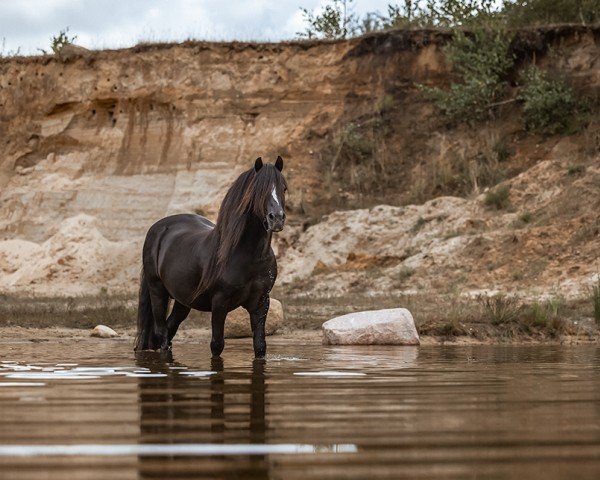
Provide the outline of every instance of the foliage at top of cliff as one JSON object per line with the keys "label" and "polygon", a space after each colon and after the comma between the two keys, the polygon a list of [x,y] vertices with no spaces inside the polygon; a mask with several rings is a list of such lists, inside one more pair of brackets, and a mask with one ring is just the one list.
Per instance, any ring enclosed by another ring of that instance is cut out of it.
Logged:
{"label": "foliage at top of cliff", "polygon": [[397,28],[515,28],[563,23],[571,23],[588,25],[600,22],[600,0],[505,0],[500,4],[494,0],[405,0],[400,3],[389,3],[385,13],[370,12],[361,18],[354,13],[354,0],[330,0],[321,10],[310,11],[302,7],[306,30],[298,33],[300,38],[342,39],[371,32]]}

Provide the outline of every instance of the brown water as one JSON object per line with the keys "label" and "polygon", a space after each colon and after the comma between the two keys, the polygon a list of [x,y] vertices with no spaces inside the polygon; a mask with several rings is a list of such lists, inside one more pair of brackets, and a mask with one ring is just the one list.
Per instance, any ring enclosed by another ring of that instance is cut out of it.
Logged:
{"label": "brown water", "polygon": [[253,362],[249,340],[228,342],[222,362],[211,361],[207,345],[176,345],[172,358],[150,353],[135,358],[129,344],[117,342],[36,343],[3,343],[0,366],[0,478],[99,479],[170,478],[272,478],[276,479],[475,478],[600,478],[600,348],[592,346],[362,347],[328,347],[280,339],[270,341],[267,361]]}

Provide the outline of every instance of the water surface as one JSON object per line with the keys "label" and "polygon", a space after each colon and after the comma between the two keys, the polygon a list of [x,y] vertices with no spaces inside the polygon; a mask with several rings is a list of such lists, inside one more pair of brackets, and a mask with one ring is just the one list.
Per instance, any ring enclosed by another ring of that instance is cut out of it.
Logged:
{"label": "water surface", "polygon": [[57,343],[3,342],[0,358],[0,473],[1,478],[98,479],[170,478],[349,479],[404,478],[600,478],[600,347],[523,346],[329,347],[288,338],[270,340],[267,361],[253,361],[250,340],[229,341],[221,361],[211,360],[207,345],[176,344],[172,356],[150,353],[134,356],[129,343],[109,341],[80,341]]}

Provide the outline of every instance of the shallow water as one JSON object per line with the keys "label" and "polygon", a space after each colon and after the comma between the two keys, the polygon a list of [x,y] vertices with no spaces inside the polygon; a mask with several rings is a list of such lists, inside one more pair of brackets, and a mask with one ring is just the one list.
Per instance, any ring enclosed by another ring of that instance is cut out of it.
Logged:
{"label": "shallow water", "polygon": [[595,346],[329,347],[286,339],[270,340],[267,361],[253,361],[249,340],[228,341],[222,361],[211,361],[207,345],[176,344],[172,357],[149,353],[135,357],[128,343],[80,341],[72,343],[3,343],[0,358],[0,478],[101,479],[166,478],[265,478],[284,479],[373,478],[600,478],[600,348]]}

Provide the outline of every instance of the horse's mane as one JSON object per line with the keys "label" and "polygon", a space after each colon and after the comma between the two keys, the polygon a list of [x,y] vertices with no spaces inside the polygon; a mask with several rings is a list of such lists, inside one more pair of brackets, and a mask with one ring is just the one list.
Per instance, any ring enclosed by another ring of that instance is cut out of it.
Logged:
{"label": "horse's mane", "polygon": [[215,248],[216,252],[211,258],[208,266],[202,274],[199,284],[194,293],[194,299],[199,295],[211,287],[227,263],[228,258],[240,241],[247,223],[248,214],[253,214],[260,218],[264,218],[268,198],[271,194],[274,185],[278,196],[284,203],[284,193],[287,187],[284,177],[273,165],[265,165],[257,171],[254,167],[242,173],[232,185],[226,194],[220,207],[216,225],[213,234],[213,241],[216,242]]}

